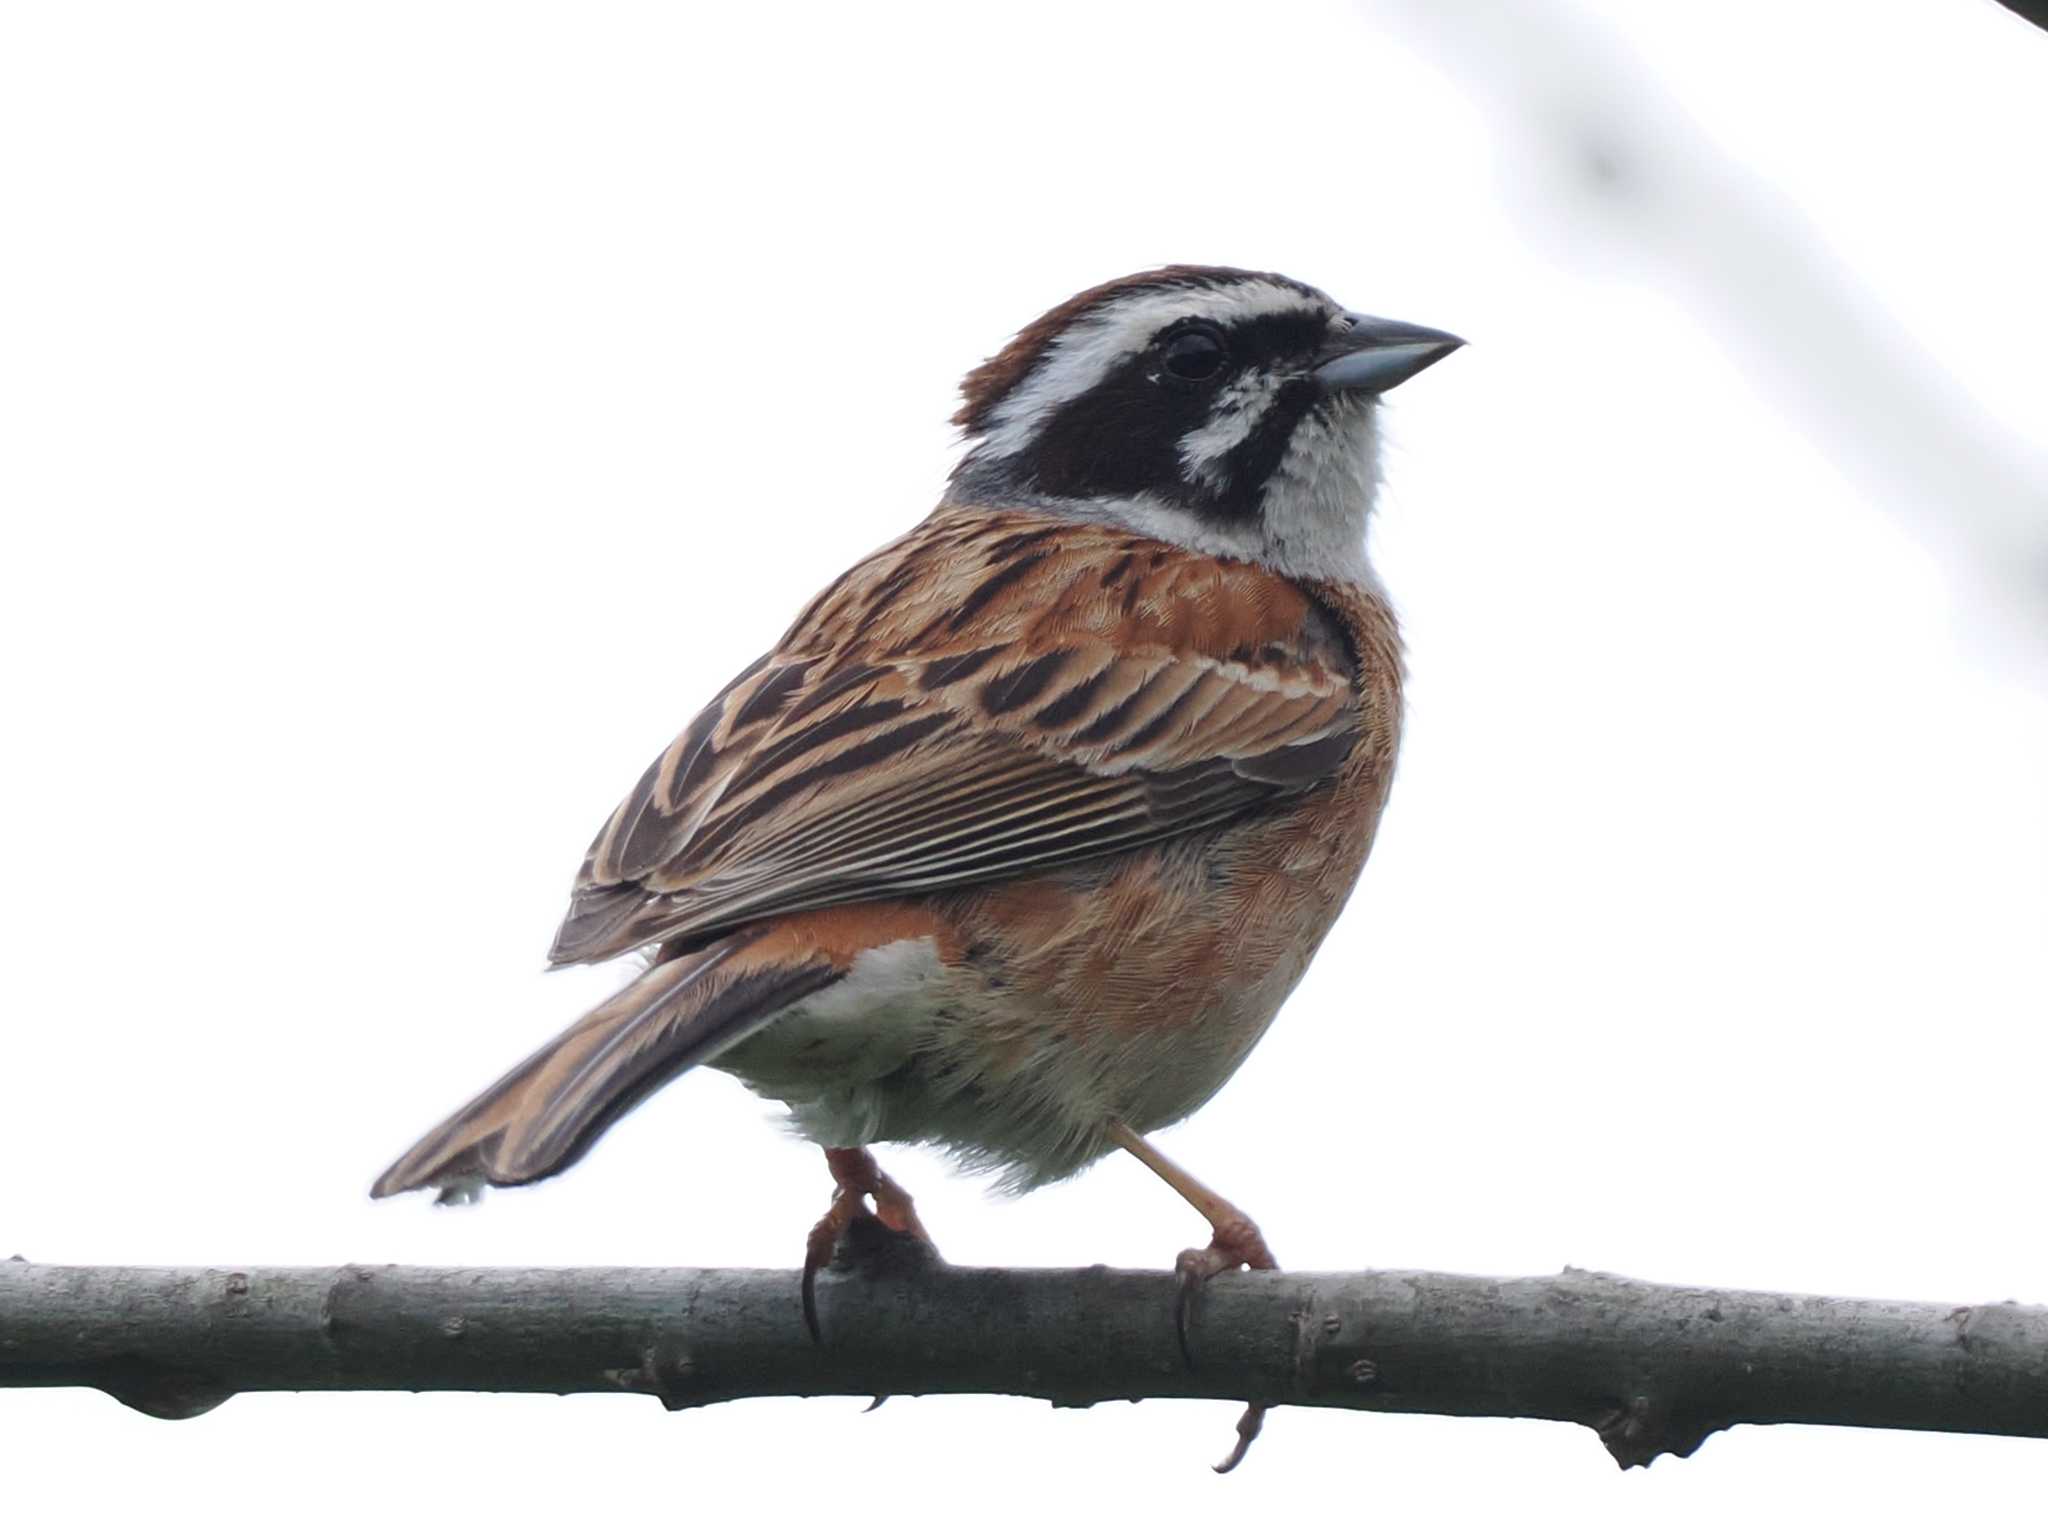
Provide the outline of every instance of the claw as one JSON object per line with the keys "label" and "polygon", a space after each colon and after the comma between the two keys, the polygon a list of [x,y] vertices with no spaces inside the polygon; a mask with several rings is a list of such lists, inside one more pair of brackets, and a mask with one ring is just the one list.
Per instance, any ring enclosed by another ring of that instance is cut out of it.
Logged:
{"label": "claw", "polygon": [[801,1284],[801,1300],[803,1316],[807,1332],[814,1346],[822,1346],[822,1335],[817,1313],[815,1293],[815,1268],[807,1263],[803,1272]]}
{"label": "claw", "polygon": [[[910,1193],[880,1169],[866,1149],[827,1148],[825,1155],[836,1180],[832,1205],[812,1229],[808,1237],[800,1290],[805,1327],[814,1345],[823,1345],[816,1299],[816,1276],[832,1259],[854,1223],[861,1218],[878,1221],[890,1231],[918,1241],[934,1260],[938,1253],[916,1212]],[[871,1196],[875,1206],[871,1215],[867,1202]]]}
{"label": "claw", "polygon": [[1180,1353],[1184,1363],[1192,1370],[1196,1366],[1190,1342],[1190,1326],[1199,1308],[1199,1302],[1207,1280],[1220,1270],[1209,1267],[1207,1260],[1209,1250],[1189,1249],[1179,1255],[1175,1267],[1180,1282],[1175,1299],[1174,1320]]}
{"label": "claw", "polygon": [[1195,1365],[1189,1341],[1189,1326],[1206,1283],[1217,1275],[1243,1268],[1278,1269],[1278,1263],[1255,1225],[1239,1213],[1233,1213],[1232,1217],[1213,1229],[1211,1244],[1206,1248],[1185,1250],[1178,1256],[1175,1267],[1181,1282],[1175,1305],[1175,1322],[1182,1358],[1191,1368]]}
{"label": "claw", "polygon": [[[1208,1282],[1217,1275],[1243,1267],[1253,1269],[1277,1269],[1279,1265],[1254,1224],[1237,1212],[1215,1228],[1208,1248],[1186,1250],[1177,1258],[1176,1271],[1181,1279],[1175,1307],[1175,1322],[1182,1358],[1191,1370],[1196,1368],[1189,1341],[1189,1326]],[[1230,1472],[1240,1464],[1262,1429],[1267,1405],[1251,1401],[1236,1424],[1237,1441],[1229,1455],[1213,1469],[1220,1474]]]}
{"label": "claw", "polygon": [[816,1303],[816,1276],[830,1260],[839,1240],[856,1215],[865,1212],[863,1197],[857,1192],[841,1186],[835,1189],[834,1200],[826,1215],[815,1224],[808,1237],[801,1282],[801,1299],[805,1325],[814,1345],[823,1345]]}
{"label": "claw", "polygon": [[[1190,1324],[1207,1281],[1224,1272],[1240,1268],[1277,1269],[1279,1264],[1254,1223],[1239,1209],[1200,1183],[1120,1120],[1110,1120],[1104,1129],[1107,1137],[1144,1163],[1193,1205],[1212,1225],[1212,1240],[1207,1248],[1183,1251],[1174,1266],[1181,1280],[1173,1314],[1181,1358],[1191,1370],[1197,1368],[1190,1342]],[[1225,1474],[1240,1464],[1263,1425],[1267,1404],[1248,1403],[1237,1424],[1237,1440],[1232,1452],[1213,1470]]]}
{"label": "claw", "polygon": [[1225,1459],[1212,1468],[1217,1474],[1227,1474],[1239,1465],[1262,1430],[1267,1405],[1256,1403],[1248,1403],[1236,1426],[1237,1439],[1233,1449]]}

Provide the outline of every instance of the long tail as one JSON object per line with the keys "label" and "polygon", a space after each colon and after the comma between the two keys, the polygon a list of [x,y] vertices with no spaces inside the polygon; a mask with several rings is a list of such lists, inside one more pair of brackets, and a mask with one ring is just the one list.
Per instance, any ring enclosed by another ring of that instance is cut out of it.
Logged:
{"label": "long tail", "polygon": [[673,1077],[717,1054],[791,1003],[834,982],[845,967],[814,948],[794,955],[785,944],[756,942],[743,932],[656,964],[433,1130],[383,1174],[371,1189],[374,1198],[437,1185],[445,1201],[485,1184],[514,1186],[548,1177],[575,1162],[610,1125]]}

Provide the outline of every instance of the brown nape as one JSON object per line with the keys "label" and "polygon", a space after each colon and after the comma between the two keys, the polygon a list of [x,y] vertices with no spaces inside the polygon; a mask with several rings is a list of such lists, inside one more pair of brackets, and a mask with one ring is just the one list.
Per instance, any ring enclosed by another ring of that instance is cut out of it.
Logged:
{"label": "brown nape", "polygon": [[1081,315],[1123,294],[1180,287],[1221,286],[1238,280],[1257,279],[1309,290],[1305,285],[1279,274],[1227,267],[1176,264],[1118,278],[1076,294],[1025,327],[1003,349],[970,372],[960,385],[964,403],[950,420],[973,435],[984,430],[992,408],[1020,382],[1059,333]]}

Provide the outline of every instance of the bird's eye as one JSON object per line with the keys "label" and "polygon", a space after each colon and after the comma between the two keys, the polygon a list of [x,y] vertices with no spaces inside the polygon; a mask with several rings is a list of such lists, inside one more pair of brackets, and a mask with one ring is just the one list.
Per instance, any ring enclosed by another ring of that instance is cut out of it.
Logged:
{"label": "bird's eye", "polygon": [[1162,360],[1167,373],[1177,379],[1189,382],[1201,382],[1214,378],[1223,368],[1227,355],[1221,336],[1213,329],[1203,324],[1181,329],[1164,342]]}

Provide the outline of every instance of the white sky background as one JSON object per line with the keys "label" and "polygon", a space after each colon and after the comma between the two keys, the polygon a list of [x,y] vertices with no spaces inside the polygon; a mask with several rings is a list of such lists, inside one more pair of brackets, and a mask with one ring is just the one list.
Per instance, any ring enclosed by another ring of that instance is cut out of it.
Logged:
{"label": "white sky background", "polygon": [[[50,1262],[791,1264],[829,1192],[821,1160],[715,1072],[674,1084],[562,1180],[457,1213],[364,1196],[388,1158],[618,979],[539,971],[572,871],[595,827],[671,733],[829,577],[924,514],[949,468],[954,381],[1039,310],[1089,282],[1168,259],[1278,267],[1369,310],[1459,331],[1474,345],[1396,395],[1378,557],[1411,636],[1412,728],[1381,844],[1352,905],[1280,1023],[1226,1092],[1164,1145],[1252,1212],[1290,1266],[1534,1273],[1573,1263],[1661,1280],[1963,1301],[2048,1299],[2040,1130],[2048,1055],[2048,630],[2007,547],[1972,542],[1968,512],[1892,495],[1717,296],[1584,213],[1412,10],[1325,5],[933,8],[882,21],[867,7],[21,5],[0,9],[0,646],[5,1066],[0,1082],[0,1250]],[[1734,1430],[1687,1460],[1623,1476],[1580,1427],[1279,1411],[1243,1471],[1214,1479],[1235,1410],[1170,1402],[1066,1412],[1009,1400],[755,1402],[670,1417],[642,1399],[245,1397],[189,1424],[157,1423],[88,1392],[0,1393],[0,1478],[17,1524],[531,1529],[566,1521],[781,1530],[882,1520],[996,1531],[1233,1523],[1543,1530],[2031,1526],[2048,1444],[1792,1428]],[[2047,36],[1972,0],[1647,6],[1613,1],[1582,14],[1660,102],[1810,223],[1844,292],[1939,362],[1919,382],[1980,424],[1988,457],[2040,482],[2047,455]],[[1161,1266],[1202,1231],[1171,1193],[1123,1161],[1016,1203],[901,1148],[888,1159],[959,1263]]]}

